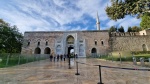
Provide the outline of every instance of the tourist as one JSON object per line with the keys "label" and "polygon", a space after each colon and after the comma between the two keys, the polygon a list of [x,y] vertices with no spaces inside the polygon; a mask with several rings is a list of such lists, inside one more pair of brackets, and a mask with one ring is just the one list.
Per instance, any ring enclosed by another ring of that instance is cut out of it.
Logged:
{"label": "tourist", "polygon": [[63,58],[63,57],[62,53],[60,56],[61,62]]}
{"label": "tourist", "polygon": [[67,54],[67,58],[69,58],[69,54]]}
{"label": "tourist", "polygon": [[56,55],[55,53],[53,59],[54,61],[55,63]]}
{"label": "tourist", "polygon": [[63,57],[64,59],[65,62],[66,55],[65,53]]}
{"label": "tourist", "polygon": [[75,57],[78,58],[78,55],[76,53]]}
{"label": "tourist", "polygon": [[57,63],[59,60],[59,53],[57,56]]}
{"label": "tourist", "polygon": [[51,53],[50,57],[50,61],[52,61],[53,57]]}

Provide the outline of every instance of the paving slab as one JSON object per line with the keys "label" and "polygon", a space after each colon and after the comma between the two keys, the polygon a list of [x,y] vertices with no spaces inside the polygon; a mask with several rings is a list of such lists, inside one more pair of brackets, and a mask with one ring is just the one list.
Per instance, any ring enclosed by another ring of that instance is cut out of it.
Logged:
{"label": "paving slab", "polygon": [[[71,69],[68,69],[68,61],[62,61],[54,62],[50,62],[49,59],[45,60],[38,61],[30,63],[20,65],[12,67],[5,68],[1,68],[0,71],[0,84],[96,84],[100,81],[99,78],[99,67],[93,65],[101,65],[106,66],[121,67],[132,68],[139,69],[144,68],[146,69],[148,67],[143,67],[135,65],[132,64],[134,63],[126,62],[121,63],[119,62],[115,62],[102,60],[98,59],[90,58],[80,58],[76,59],[71,59]],[[102,82],[105,84],[150,84],[150,71],[144,71],[126,70],[110,68],[106,68],[102,67],[101,69],[102,73]],[[75,75],[76,71],[76,61],[80,62],[78,65],[80,75]]]}

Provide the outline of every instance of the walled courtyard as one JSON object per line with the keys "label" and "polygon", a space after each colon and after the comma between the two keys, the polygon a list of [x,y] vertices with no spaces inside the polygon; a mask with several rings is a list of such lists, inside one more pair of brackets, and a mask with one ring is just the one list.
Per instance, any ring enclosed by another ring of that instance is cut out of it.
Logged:
{"label": "walled courtyard", "polygon": [[[73,58],[71,61],[71,69],[68,69],[68,61],[62,61],[54,62],[50,62],[49,59],[30,63],[16,66],[7,68],[4,68],[0,69],[0,84],[97,84],[99,81],[99,70],[98,66],[92,66],[94,65],[98,65],[100,64],[104,66],[124,67],[129,68],[142,69],[146,67],[137,66],[133,65],[133,63],[128,62],[124,62],[120,64],[120,62],[115,62],[102,60],[98,59],[90,58],[79,58],[75,60]],[[105,84],[150,84],[150,71],[144,71],[128,70],[116,69],[112,68],[108,68],[102,67],[102,82]],[[75,61],[81,62],[87,64],[78,64],[79,66],[79,71],[80,75],[75,75],[76,71],[76,63]]]}

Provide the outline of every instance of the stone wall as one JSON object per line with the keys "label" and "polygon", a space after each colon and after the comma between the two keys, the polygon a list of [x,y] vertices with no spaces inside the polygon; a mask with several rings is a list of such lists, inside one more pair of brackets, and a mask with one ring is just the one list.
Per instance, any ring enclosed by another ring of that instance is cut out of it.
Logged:
{"label": "stone wall", "polygon": [[[87,55],[91,54],[93,48],[96,48],[96,52],[100,54],[108,53],[109,49],[110,49],[109,45],[108,41],[109,43],[109,35],[108,31],[102,30],[104,31],[61,31],[45,32],[44,31],[38,32],[25,32],[24,37],[25,41],[26,39],[26,45],[29,42],[30,42],[30,44],[28,47],[27,45],[23,46],[22,49],[22,53],[30,54],[34,54],[35,49],[38,47],[41,49],[41,54],[45,54],[44,53],[45,48],[50,48],[51,52],[56,52],[56,46],[60,43],[57,41],[61,41],[60,44],[60,45],[64,46],[62,48],[62,54],[67,52],[67,48],[68,46],[66,44],[66,40],[69,35],[73,36],[75,40],[75,45],[74,43],[75,49],[75,50],[78,54],[79,52],[79,48],[81,44],[83,44],[83,45],[82,49],[83,48],[85,53],[83,53],[83,55]],[[83,41],[83,43],[79,43],[81,42],[79,41]],[[40,42],[40,45],[38,45],[38,42]],[[46,42],[48,42],[48,45],[46,45]]]}
{"label": "stone wall", "polygon": [[[108,44],[109,39],[109,35],[108,31],[94,31],[90,32],[80,32],[79,34],[80,38],[87,40],[86,41],[86,51],[87,55],[90,54],[91,54],[93,48],[96,48],[98,54],[104,54],[109,52],[109,42]],[[95,43],[96,41],[96,45]],[[103,45],[102,43],[103,41]]]}
{"label": "stone wall", "polygon": [[[61,37],[63,33],[61,32],[25,32],[24,37],[25,40],[28,40],[26,41],[31,43],[30,44],[29,46],[22,47],[22,53],[30,54],[34,54],[34,52],[35,48],[39,47],[41,49],[41,53],[44,53],[44,49],[47,47],[48,47],[52,50],[50,51],[54,50],[55,45],[53,44],[55,44],[55,40],[57,37]],[[38,47],[38,42],[40,42],[40,44]],[[48,42],[48,45],[46,45],[46,42]]]}
{"label": "stone wall", "polygon": [[150,36],[148,35],[141,36],[139,35],[137,36],[122,36],[118,37],[120,36],[114,37],[110,37],[110,39],[109,43],[112,50],[113,51],[143,51],[143,47],[144,49],[145,47],[148,52],[150,48]]}

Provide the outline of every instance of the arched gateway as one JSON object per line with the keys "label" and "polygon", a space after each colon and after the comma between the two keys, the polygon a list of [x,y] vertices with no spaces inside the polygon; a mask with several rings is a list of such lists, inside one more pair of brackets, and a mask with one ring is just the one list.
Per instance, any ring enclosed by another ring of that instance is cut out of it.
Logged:
{"label": "arched gateway", "polygon": [[46,47],[44,51],[44,54],[50,54],[51,52],[50,48],[48,47]]}
{"label": "arched gateway", "polygon": [[34,52],[34,54],[41,54],[41,49],[38,47],[37,47]]}
{"label": "arched gateway", "polygon": [[75,47],[74,42],[75,44],[74,40],[75,41],[74,37],[71,35],[69,35],[66,40],[67,52],[67,54],[75,54]]}

